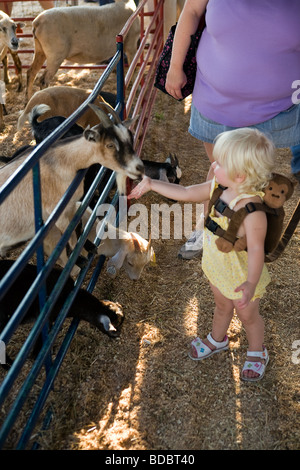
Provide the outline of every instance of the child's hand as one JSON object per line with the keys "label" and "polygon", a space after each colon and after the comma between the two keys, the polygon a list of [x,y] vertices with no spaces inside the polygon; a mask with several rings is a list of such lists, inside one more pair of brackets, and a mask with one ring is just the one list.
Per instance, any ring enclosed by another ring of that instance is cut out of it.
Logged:
{"label": "child's hand", "polygon": [[131,192],[128,196],[128,199],[132,199],[133,198],[137,199],[141,197],[142,195],[151,190],[151,179],[148,177],[144,175],[142,180]]}
{"label": "child's hand", "polygon": [[253,297],[253,296],[255,292],[256,285],[246,281],[235,289],[235,292],[242,292],[242,298],[237,301],[237,304],[238,308],[243,309],[247,307]]}

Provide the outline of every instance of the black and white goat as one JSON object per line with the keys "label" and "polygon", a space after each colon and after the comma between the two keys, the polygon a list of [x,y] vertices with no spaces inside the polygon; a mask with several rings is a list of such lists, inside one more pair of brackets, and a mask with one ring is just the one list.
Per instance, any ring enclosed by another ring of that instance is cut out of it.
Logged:
{"label": "black and white goat", "polygon": [[[124,318],[124,314],[120,304],[106,300],[99,300],[93,295],[80,287],[66,317],[74,318],[85,321],[94,326],[102,332],[110,337],[114,338],[119,336]],[[2,331],[16,310],[34,281],[37,275],[37,268],[33,265],[27,264],[21,273],[0,302],[0,332]],[[66,299],[74,287],[74,281],[69,277],[66,282],[49,315],[49,325],[54,323]],[[21,323],[25,324],[34,322],[40,313],[38,295],[27,311]],[[61,274],[60,268],[54,268],[50,272],[47,278],[46,282],[47,296],[51,293]],[[0,260],[0,278],[1,280],[14,263],[14,260]],[[34,353],[37,353],[41,346],[41,339],[40,337],[34,348]]]}
{"label": "black and white goat", "polygon": [[145,168],[145,174],[151,178],[170,182],[171,183],[179,184],[182,174],[176,154],[170,154],[164,162],[159,162],[147,160],[143,159],[143,163]]}

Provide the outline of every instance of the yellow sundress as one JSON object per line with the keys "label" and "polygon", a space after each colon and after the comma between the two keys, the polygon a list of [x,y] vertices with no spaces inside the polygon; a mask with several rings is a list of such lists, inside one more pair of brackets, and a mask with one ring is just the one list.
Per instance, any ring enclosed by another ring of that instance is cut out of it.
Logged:
{"label": "yellow sundress", "polygon": [[[234,300],[242,297],[242,292],[233,292],[237,287],[247,280],[248,270],[248,253],[245,251],[237,252],[233,250],[228,253],[221,252],[216,246],[215,242],[218,237],[205,227],[204,231],[202,269],[208,279],[226,298]],[[268,271],[266,265],[264,265],[259,282],[256,287],[255,293],[252,299],[261,298],[266,291],[266,286],[270,283],[271,279]],[[225,230],[228,228],[229,220],[226,216],[215,217],[214,205],[211,210],[210,217],[220,225]],[[229,208],[233,209],[238,201],[245,198],[256,196],[263,198],[264,192],[257,192],[252,194],[243,194],[239,195],[229,203]],[[217,184],[214,178],[212,185],[211,196]]]}

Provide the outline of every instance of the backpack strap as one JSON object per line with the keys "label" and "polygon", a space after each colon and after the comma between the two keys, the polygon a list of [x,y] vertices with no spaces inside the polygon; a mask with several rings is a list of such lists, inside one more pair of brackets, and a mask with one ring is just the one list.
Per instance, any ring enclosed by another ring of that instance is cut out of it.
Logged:
{"label": "backpack strap", "polygon": [[206,217],[208,217],[212,208],[220,197],[225,189],[227,189],[226,187],[219,184],[214,190],[212,195],[209,201],[208,208],[207,212]]}

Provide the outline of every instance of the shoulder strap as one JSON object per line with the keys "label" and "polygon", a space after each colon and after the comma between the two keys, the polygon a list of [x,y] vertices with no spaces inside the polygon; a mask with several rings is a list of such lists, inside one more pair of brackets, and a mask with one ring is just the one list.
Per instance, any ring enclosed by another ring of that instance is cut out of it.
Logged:
{"label": "shoulder strap", "polygon": [[208,208],[207,212],[206,217],[209,216],[210,212],[212,208],[215,204],[218,199],[219,199],[226,187],[223,186],[219,184],[214,190],[214,191],[209,201]]}
{"label": "shoulder strap", "polygon": [[209,217],[207,217],[205,224],[206,227],[215,234],[222,237],[230,242],[234,244],[237,238],[236,236],[237,230],[247,215],[258,210],[260,210],[273,215],[277,215],[277,210],[269,207],[263,203],[256,203],[250,202],[243,207],[236,211],[231,211],[232,213],[230,220],[229,225],[226,231],[223,229],[214,221]]}

